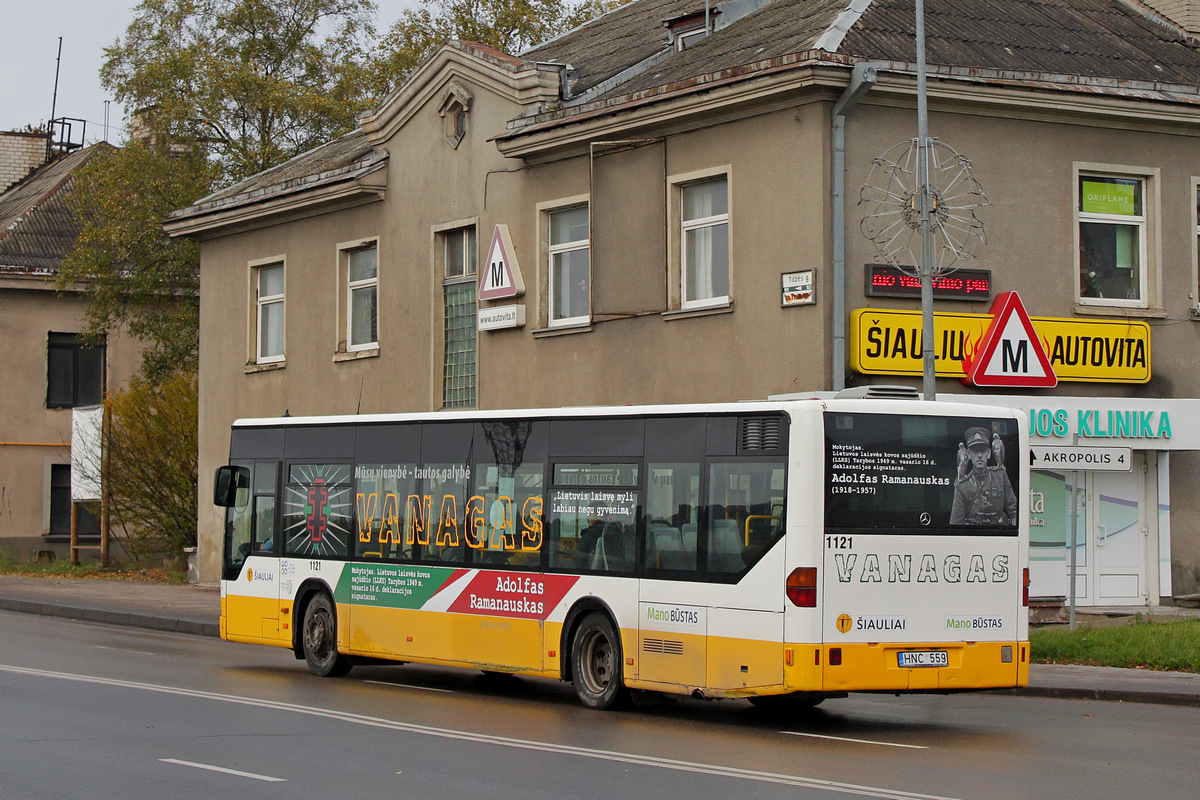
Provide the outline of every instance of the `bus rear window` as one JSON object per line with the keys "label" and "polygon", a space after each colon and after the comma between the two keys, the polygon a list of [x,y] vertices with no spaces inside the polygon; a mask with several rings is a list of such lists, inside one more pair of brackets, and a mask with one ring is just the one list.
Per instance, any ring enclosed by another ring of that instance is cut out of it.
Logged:
{"label": "bus rear window", "polygon": [[1016,420],[979,418],[855,413],[826,413],[826,527],[830,530],[859,531],[866,529],[879,533],[935,534],[950,531],[1015,535],[1019,518],[1019,438]]}

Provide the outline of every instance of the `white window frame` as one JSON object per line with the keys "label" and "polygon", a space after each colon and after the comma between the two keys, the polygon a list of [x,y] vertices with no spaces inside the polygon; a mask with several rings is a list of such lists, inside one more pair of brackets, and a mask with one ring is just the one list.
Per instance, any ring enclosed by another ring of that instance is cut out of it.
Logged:
{"label": "white window frame", "polygon": [[1189,292],[1189,304],[1195,316],[1200,314],[1200,178],[1192,176],[1190,184],[1190,198],[1193,227],[1193,235],[1191,239],[1191,288]]}
{"label": "white window frame", "polygon": [[[685,311],[709,309],[729,306],[732,290],[732,253],[733,249],[732,228],[732,179],[728,166],[674,177],[671,181],[673,216],[677,223],[674,228],[679,239],[675,251],[678,255],[677,274],[678,308]],[[717,226],[725,225],[727,230],[728,250],[726,254],[728,294],[692,300],[687,299],[687,268],[688,258],[687,241],[689,232]],[[726,213],[689,220],[684,217],[683,191],[689,187],[714,181],[724,181],[726,193]]]}
{"label": "white window frame", "polygon": [[[590,255],[590,239],[591,221],[589,198],[584,196],[557,201],[552,204],[539,205],[546,232],[546,268],[547,282],[546,323],[547,327],[568,327],[588,324],[591,320],[592,294],[592,281]],[[589,256],[588,279],[588,296],[587,311],[581,315],[558,317],[554,306],[556,284],[555,257],[560,254],[587,250]],[[553,218],[556,214],[576,210],[580,208],[588,209],[588,233],[585,238],[561,243],[553,243]]]}
{"label": "white window frame", "polygon": [[[443,331],[433,338],[438,343],[434,346],[432,363],[438,371],[436,380],[430,381],[430,397],[431,407],[445,407],[445,375],[446,359],[444,330],[445,320],[445,288],[450,285],[477,282],[480,226],[478,217],[470,217],[431,226],[431,260],[434,267],[434,276],[440,274],[442,290],[430,292],[430,305],[431,319],[437,320],[435,330]],[[464,236],[464,248],[471,256],[471,269],[460,274],[449,275],[447,258],[451,239],[457,232],[469,229],[474,233],[469,242]],[[479,359],[478,332],[476,329],[474,388],[474,406],[455,405],[456,408],[477,406],[479,389]],[[476,308],[480,302],[476,295]]]}
{"label": "white window frame", "polygon": [[[1077,310],[1095,313],[1105,308],[1143,310],[1160,310],[1161,267],[1157,255],[1160,251],[1158,240],[1159,170],[1155,168],[1075,162],[1073,166],[1072,187],[1073,231],[1074,239],[1072,277],[1072,284]],[[1139,299],[1083,296],[1080,284],[1083,261],[1081,227],[1083,223],[1122,225],[1136,227],[1138,231]],[[1080,181],[1089,177],[1137,180],[1141,188],[1142,213],[1138,216],[1105,214],[1083,211],[1080,195]]]}
{"label": "white window frame", "polygon": [[[286,283],[287,279],[286,260],[282,255],[276,257],[254,260],[249,263],[251,292],[254,299],[252,332],[253,336],[252,352],[255,364],[278,364],[286,361]],[[266,307],[280,305],[282,313],[280,324],[280,350],[278,354],[264,355],[262,350],[263,338],[263,314]],[[278,294],[263,296],[260,291],[263,271],[274,268],[281,268],[284,281],[283,291]]]}
{"label": "white window frame", "polygon": [[[338,243],[339,291],[344,291],[342,304],[344,318],[341,332],[344,336],[345,352],[360,352],[378,349],[380,320],[379,309],[379,242],[377,236],[346,243]],[[376,299],[376,313],[375,336],[372,341],[353,344],[354,295],[356,291],[374,287]],[[365,250],[373,250],[375,254],[375,277],[356,281],[351,280],[350,267],[351,254]]]}

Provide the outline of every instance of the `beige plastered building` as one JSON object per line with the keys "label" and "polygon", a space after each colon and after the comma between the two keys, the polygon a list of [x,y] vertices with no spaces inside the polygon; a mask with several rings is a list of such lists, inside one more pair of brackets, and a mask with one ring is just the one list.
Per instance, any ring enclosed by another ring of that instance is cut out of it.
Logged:
{"label": "beige plastered building", "polygon": [[[773,1],[704,4],[641,0],[517,57],[467,42],[448,41],[343,138],[175,213],[166,229],[201,240],[200,552],[203,577],[217,577],[223,514],[207,503],[213,469],[227,460],[230,425],[236,418],[429,410],[748,400],[874,384],[921,386],[919,348],[894,338],[906,325],[880,312],[918,311],[919,299],[880,291],[896,274],[868,267],[886,260],[862,229],[882,188],[901,200],[883,211],[899,216],[912,183],[903,157],[917,132],[917,87],[910,3]],[[968,159],[933,177],[950,219],[967,227],[959,249],[973,249],[973,295],[938,293],[936,315],[987,315],[994,297],[1015,290],[1030,317],[1066,320],[1066,333],[1043,342],[1053,369],[1071,375],[1051,387],[964,385],[961,352],[949,351],[938,394],[1015,406],[1031,413],[1034,444],[1129,447],[1133,469],[1121,472],[1041,470],[1033,485],[1034,595],[1066,597],[1066,497],[1073,480],[1088,494],[1079,519],[1077,601],[1091,606],[1170,604],[1200,593],[1200,504],[1190,478],[1200,466],[1200,399],[1197,245],[1200,180],[1200,52],[1194,38],[1197,4],[1085,0],[1015,4],[1000,20],[970,1],[929,8],[929,133]],[[1091,367],[1078,354],[1105,336],[1111,350]]]}
{"label": "beige plastered building", "polygon": [[[129,337],[114,332],[99,344],[81,337],[87,300],[86,292],[60,291],[55,286],[57,267],[73,246],[79,231],[68,205],[74,173],[109,145],[97,144],[48,159],[45,134],[0,133],[0,376],[4,378],[0,394],[0,547],[16,558],[69,558],[72,491],[72,421],[78,407],[97,407],[106,390],[120,387],[134,374],[140,362],[140,345]],[[85,511],[79,518],[80,560],[93,561],[99,554],[99,518]]]}

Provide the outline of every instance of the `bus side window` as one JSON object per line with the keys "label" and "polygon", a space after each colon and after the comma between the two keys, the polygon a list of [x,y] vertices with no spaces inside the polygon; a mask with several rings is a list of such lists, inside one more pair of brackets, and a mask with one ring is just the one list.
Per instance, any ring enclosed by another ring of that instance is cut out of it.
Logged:
{"label": "bus side window", "polygon": [[651,463],[647,465],[648,482],[645,514],[646,524],[646,541],[644,549],[644,566],[647,573],[668,572],[674,573],[685,572],[693,574],[674,577],[693,577],[697,569],[697,524],[699,505],[700,463]]}
{"label": "bus side window", "polygon": [[254,471],[253,494],[255,524],[253,551],[270,553],[274,551],[276,518],[275,511],[279,466],[277,461],[260,461],[255,464]]}

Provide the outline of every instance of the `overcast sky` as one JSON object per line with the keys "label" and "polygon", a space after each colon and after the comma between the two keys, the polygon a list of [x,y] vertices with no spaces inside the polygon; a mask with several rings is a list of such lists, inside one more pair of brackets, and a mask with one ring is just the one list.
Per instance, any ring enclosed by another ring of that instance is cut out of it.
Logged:
{"label": "overcast sky", "polygon": [[[103,59],[103,49],[122,37],[138,0],[60,0],[55,3],[34,2],[6,3],[3,15],[4,44],[0,51],[0,130],[18,130],[43,123],[50,118],[53,107],[55,116],[86,120],[86,138],[89,143],[105,139],[105,101],[112,99],[100,85],[98,75]],[[416,0],[376,0],[378,6],[377,29],[385,32],[405,9],[416,5]],[[108,109],[108,141],[119,144],[124,138],[124,111],[113,102]],[[53,106],[58,38],[62,36],[62,54],[59,75],[57,103]],[[79,133],[77,129],[72,137],[78,140]]]}

